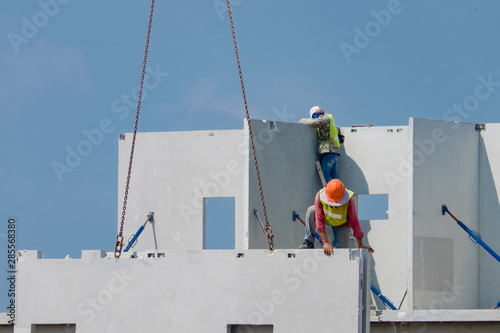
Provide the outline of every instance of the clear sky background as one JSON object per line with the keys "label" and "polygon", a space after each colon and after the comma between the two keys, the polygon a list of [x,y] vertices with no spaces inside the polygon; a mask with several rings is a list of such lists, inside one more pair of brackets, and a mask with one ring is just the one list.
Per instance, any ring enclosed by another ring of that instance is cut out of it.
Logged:
{"label": "clear sky background", "polygon": [[[42,250],[46,258],[80,257],[81,249],[101,249],[113,252],[123,193],[117,193],[118,134],[133,131],[136,97],[143,57],[150,1],[112,0],[103,1],[42,0],[38,1],[0,1],[0,10],[0,249],[0,262],[5,264],[7,253],[7,221],[11,216],[17,220],[17,249]],[[347,1],[233,0],[233,15],[251,117],[296,122],[307,115],[311,106],[319,105],[333,114],[339,127],[357,124],[390,125],[408,125],[408,117],[416,117],[482,123],[500,122],[500,1],[496,0],[393,0]],[[147,86],[141,109],[139,131],[178,131],[243,128],[244,110],[229,24],[224,0],[158,0],[155,8],[149,52]],[[79,150],[85,153],[68,160],[68,154]]]}

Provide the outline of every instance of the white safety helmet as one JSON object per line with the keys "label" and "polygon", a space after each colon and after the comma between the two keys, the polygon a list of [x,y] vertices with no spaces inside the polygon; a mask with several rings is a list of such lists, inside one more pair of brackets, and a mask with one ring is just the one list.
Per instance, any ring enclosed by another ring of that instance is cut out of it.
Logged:
{"label": "white safety helmet", "polygon": [[324,114],[324,110],[320,107],[319,106],[315,106],[310,109],[310,117],[312,118],[314,113],[319,114]]}

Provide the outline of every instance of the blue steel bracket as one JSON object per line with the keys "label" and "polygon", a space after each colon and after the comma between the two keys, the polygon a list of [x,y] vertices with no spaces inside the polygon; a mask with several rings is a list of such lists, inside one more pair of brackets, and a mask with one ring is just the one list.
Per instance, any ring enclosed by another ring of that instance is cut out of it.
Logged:
{"label": "blue steel bracket", "polygon": [[478,243],[481,239],[481,237],[476,231],[471,229],[471,235],[470,233],[469,238],[474,244],[478,244]]}
{"label": "blue steel bracket", "polygon": [[137,244],[138,240],[136,237],[134,240],[135,234],[133,234],[129,237],[128,241],[128,245],[126,250],[123,251],[126,252],[127,252],[129,248],[132,248]]}
{"label": "blue steel bracket", "polygon": [[141,225],[137,232],[136,233],[131,236],[133,236],[132,238],[126,247],[123,252],[128,252],[129,249],[134,247],[136,244],[138,240],[138,238],[144,229],[144,225]]}
{"label": "blue steel bracket", "polygon": [[147,219],[144,223],[144,224],[139,227],[138,231],[134,234],[133,233],[130,239],[129,237],[129,241],[128,244],[124,250],[123,252],[128,252],[129,249],[134,247],[137,243],[138,242],[138,238],[144,229],[146,225],[148,222],[153,223],[154,221],[154,212],[150,211],[147,217]]}
{"label": "blue steel bracket", "polygon": [[467,227],[464,223],[459,220],[447,209],[446,205],[442,205],[442,213],[443,215],[447,212],[457,223],[469,236],[469,238],[473,243],[481,245],[485,250],[493,256],[496,260],[500,262],[500,256],[492,249],[482,240],[480,235],[475,231]]}
{"label": "blue steel bracket", "polygon": [[148,221],[152,223],[153,221],[154,223],[154,212],[150,211],[152,212],[149,212],[148,216],[146,217],[148,217]]}
{"label": "blue steel bracket", "polygon": [[382,294],[377,288],[372,285],[371,284],[371,289],[376,295],[376,296],[380,298],[386,306],[392,310],[397,310],[397,309],[389,299],[383,295]]}

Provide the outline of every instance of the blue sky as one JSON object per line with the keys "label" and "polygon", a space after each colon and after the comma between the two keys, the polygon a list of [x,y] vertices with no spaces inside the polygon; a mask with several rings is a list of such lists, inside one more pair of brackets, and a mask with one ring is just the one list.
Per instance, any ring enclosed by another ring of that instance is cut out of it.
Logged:
{"label": "blue sky", "polygon": [[[7,221],[11,216],[17,220],[17,249],[39,249],[49,258],[80,257],[81,249],[103,249],[112,252],[117,231],[118,201],[124,195],[117,193],[118,134],[133,131],[136,93],[139,82],[150,5],[149,1],[114,0],[102,1],[40,0],[40,1],[0,1],[0,151],[0,217],[4,222],[0,231],[0,246],[6,248]],[[334,115],[337,124],[407,125],[409,117],[455,120],[477,123],[499,122],[500,90],[500,19],[500,2],[496,0],[466,1],[462,0],[336,1],[233,0],[233,15],[251,116],[255,118],[295,121],[308,116],[309,107],[319,105]],[[148,83],[141,109],[139,131],[175,131],[242,128],[245,115],[224,0],[172,0],[156,2],[148,60]],[[67,162],[68,154],[79,149],[86,154]],[[66,165],[64,172],[55,170],[55,165]]]}

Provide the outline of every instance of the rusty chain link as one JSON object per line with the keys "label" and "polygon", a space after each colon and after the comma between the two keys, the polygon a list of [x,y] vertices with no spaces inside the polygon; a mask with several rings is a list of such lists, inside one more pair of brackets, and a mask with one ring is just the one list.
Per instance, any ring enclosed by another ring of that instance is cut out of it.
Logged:
{"label": "rusty chain link", "polygon": [[274,236],[268,219],[265,203],[264,196],[260,174],[258,164],[256,152],[252,130],[246,95],[241,67],[238,50],[232,16],[229,0],[226,0],[227,7],[233,42],[237,64],[239,74],[243,97],[248,127],[251,144],[258,182],[265,221],[265,228],[269,246],[270,251],[274,250],[273,240]]}
{"label": "rusty chain link", "polygon": [[115,258],[120,258],[122,250],[123,244],[123,231],[129,187],[130,182],[133,159],[138,123],[141,101],[146,68],[147,59],[151,30],[153,15],[155,0],[152,0],[151,5],[148,25],[146,42],[143,61],[142,68],[140,84],[137,102],[137,106],[133,136],[130,155],[124,198],[121,219],[120,229],[116,239],[115,249],[114,254]]}

